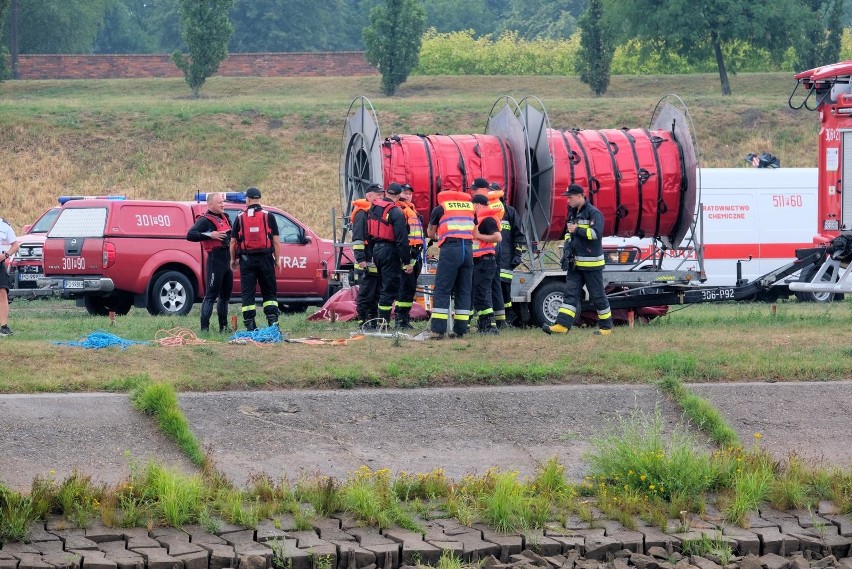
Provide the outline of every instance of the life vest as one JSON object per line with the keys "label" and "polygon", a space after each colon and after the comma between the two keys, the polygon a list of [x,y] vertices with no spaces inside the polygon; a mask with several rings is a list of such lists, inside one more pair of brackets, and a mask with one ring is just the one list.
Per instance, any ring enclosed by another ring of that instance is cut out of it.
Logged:
{"label": "life vest", "polygon": [[437,194],[438,203],[442,206],[444,211],[437,228],[438,241],[439,247],[446,238],[473,239],[474,219],[474,210],[470,195],[464,192],[452,190],[446,190]]}
{"label": "life vest", "polygon": [[[496,243],[488,243],[474,238],[473,247],[473,254],[474,258],[482,257],[491,254],[496,254]],[[477,223],[480,223],[486,219],[491,218],[495,220],[499,234],[502,211],[496,209],[484,208],[477,213]]]}
{"label": "life vest", "polygon": [[367,234],[374,240],[394,242],[396,238],[394,234],[393,227],[389,220],[390,214],[393,208],[397,207],[396,202],[385,199],[380,199],[373,203],[368,212],[367,227]]}
{"label": "life vest", "polygon": [[501,199],[505,193],[501,190],[494,190],[487,193],[487,197],[489,201],[489,209],[500,211],[500,215],[497,219],[499,226],[500,222],[505,214],[505,207]]}
{"label": "life vest", "polygon": [[239,214],[240,226],[240,239],[239,246],[240,252],[247,253],[259,253],[272,252],[273,248],[272,238],[269,231],[268,212],[256,207],[249,207],[247,210]]}
{"label": "life vest", "polygon": [[368,212],[368,211],[372,203],[365,198],[360,198],[352,202],[352,210],[350,214],[350,223],[354,223],[356,214],[360,211]]}
{"label": "life vest", "polygon": [[399,201],[398,203],[406,217],[409,231],[409,245],[413,247],[419,247],[423,245],[423,229],[422,222],[417,213],[416,207],[411,202]]}
{"label": "life vest", "polygon": [[[207,212],[203,215],[213,223],[217,231],[223,233],[231,230],[230,220],[226,214],[217,215]],[[204,252],[208,253],[215,249],[226,248],[228,243],[227,239],[222,241],[214,239],[204,239],[201,243]]]}

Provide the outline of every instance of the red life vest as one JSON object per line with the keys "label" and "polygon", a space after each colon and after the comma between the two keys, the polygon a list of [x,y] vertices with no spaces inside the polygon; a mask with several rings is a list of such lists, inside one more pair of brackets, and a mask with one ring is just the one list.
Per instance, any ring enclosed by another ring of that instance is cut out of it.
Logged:
{"label": "red life vest", "polygon": [[396,238],[394,234],[393,227],[389,220],[391,210],[397,206],[395,202],[383,198],[374,202],[370,208],[368,213],[367,228],[368,235],[375,240],[394,242]]}
{"label": "red life vest", "polygon": [[[490,243],[482,241],[478,239],[474,239],[473,248],[473,256],[476,258],[491,254],[496,254],[496,243]],[[497,209],[483,208],[477,214],[477,224],[482,222],[487,218],[492,218],[495,220],[497,227],[497,232],[499,234],[502,215],[502,211]]]}
{"label": "red life vest", "polygon": [[273,248],[272,237],[269,230],[268,216],[267,212],[258,208],[250,207],[245,211],[240,213],[238,218],[240,222],[240,236],[239,248],[241,252],[248,253],[259,253],[272,252]]}
{"label": "red life vest", "polygon": [[409,231],[409,245],[415,247],[419,247],[424,244],[423,237],[423,228],[421,220],[413,203],[404,201],[399,201],[398,204],[405,215]]}
{"label": "red life vest", "polygon": [[474,210],[470,195],[464,192],[453,190],[448,190],[438,193],[437,198],[444,211],[437,228],[439,247],[446,238],[473,239],[474,219]]}
{"label": "red life vest", "polygon": [[[226,214],[221,214],[221,216],[207,212],[203,215],[213,223],[217,231],[223,233],[231,230],[230,220]],[[215,249],[223,248],[227,248],[227,240],[220,241],[215,239],[204,239],[202,242],[203,251],[207,253]]]}

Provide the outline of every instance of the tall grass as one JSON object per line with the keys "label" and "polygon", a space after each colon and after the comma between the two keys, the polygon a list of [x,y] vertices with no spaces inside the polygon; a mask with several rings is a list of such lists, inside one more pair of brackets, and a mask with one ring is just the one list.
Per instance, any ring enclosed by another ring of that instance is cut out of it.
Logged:
{"label": "tall grass", "polygon": [[157,420],[162,431],[175,440],[184,453],[198,466],[205,464],[206,459],[195,436],[191,431],[188,423],[177,402],[176,393],[173,386],[161,383],[144,383],[136,388],[130,397],[137,408],[154,416]]}

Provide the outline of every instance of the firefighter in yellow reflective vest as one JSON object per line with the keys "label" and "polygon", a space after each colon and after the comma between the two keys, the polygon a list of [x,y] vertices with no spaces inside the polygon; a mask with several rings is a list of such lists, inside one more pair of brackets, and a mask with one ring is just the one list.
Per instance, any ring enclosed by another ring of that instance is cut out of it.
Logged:
{"label": "firefighter in yellow reflective vest", "polygon": [[412,260],[414,264],[412,272],[401,274],[400,288],[395,305],[395,324],[397,329],[413,329],[410,323],[410,313],[416,292],[417,281],[422,269],[422,257],[424,245],[424,230],[422,220],[412,202],[413,196],[413,187],[407,183],[402,185],[402,190],[397,204],[405,215],[408,225],[408,240]]}
{"label": "firefighter in yellow reflective vest", "polygon": [[384,194],[383,186],[373,183],[365,189],[365,197],[353,201],[350,217],[352,228],[352,247],[355,258],[355,269],[359,287],[356,305],[359,326],[376,327],[375,319],[378,315],[378,301],[380,289],[380,281],[378,271],[372,257],[373,244],[370,240],[367,231],[367,223],[368,211],[374,201],[382,198]]}
{"label": "firefighter in yellow reflective vest", "polygon": [[469,322],[471,311],[471,296],[473,269],[473,247],[474,211],[470,195],[458,190],[445,190],[437,194],[438,204],[431,213],[427,233],[430,239],[437,240],[440,251],[436,271],[429,339],[441,340],[447,332],[451,298],[455,296],[455,307],[453,325],[453,333],[458,337],[464,336],[469,330]]}
{"label": "firefighter in yellow reflective vest", "polygon": [[602,213],[585,199],[583,188],[576,184],[570,184],[565,194],[568,199],[568,212],[562,262],[562,267],[566,272],[566,284],[563,302],[559,309],[555,325],[542,325],[543,332],[563,334],[569,332],[577,316],[581,311],[582,288],[584,284],[597,313],[600,328],[595,332],[600,335],[611,335],[613,324],[610,306],[605,293],[602,274],[605,262],[602,243],[602,235],[604,220]]}

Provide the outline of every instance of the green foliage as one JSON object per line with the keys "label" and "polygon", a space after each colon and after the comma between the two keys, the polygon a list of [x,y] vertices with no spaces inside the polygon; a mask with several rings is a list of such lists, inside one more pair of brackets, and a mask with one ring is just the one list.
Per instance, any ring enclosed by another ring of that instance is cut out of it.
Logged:
{"label": "green foliage", "polygon": [[144,497],[153,504],[157,512],[165,522],[174,527],[180,527],[187,524],[199,522],[201,513],[203,509],[204,481],[197,475],[183,475],[152,462],[148,464],[142,481]]}
{"label": "green foliage", "polygon": [[[9,52],[6,46],[7,42],[7,38],[4,36],[2,27],[0,27],[0,83],[9,76],[10,71],[7,59]],[[6,16],[9,10],[11,0],[0,0],[0,24],[6,21]]]}
{"label": "green foliage", "polygon": [[179,0],[181,17],[183,24],[182,36],[188,48],[188,57],[176,50],[173,54],[173,60],[178,68],[184,73],[185,80],[192,90],[193,97],[197,99],[199,90],[206,80],[218,70],[220,63],[228,56],[227,46],[233,32],[233,28],[228,18],[228,11],[235,0],[206,0],[202,2],[195,0]]}
{"label": "green foliage", "polygon": [[689,431],[682,425],[675,426],[672,433],[665,436],[660,412],[657,408],[651,416],[636,409],[628,419],[623,419],[606,435],[592,439],[593,449],[588,458],[590,466],[589,480],[603,486],[616,486],[637,491],[649,497],[667,500],[675,498],[684,497],[696,502],[713,486],[715,475],[710,456],[699,450]]}
{"label": "green foliage", "polygon": [[37,519],[33,506],[31,498],[11,490],[4,485],[0,483],[0,542],[13,541],[23,541],[27,534],[31,523]]}
{"label": "green foliage", "polygon": [[674,400],[683,408],[685,415],[703,431],[707,433],[714,442],[723,447],[740,445],[739,438],[735,430],[727,424],[720,412],[706,400],[696,395],[674,377],[670,376],[660,382],[660,387],[671,395]]}
{"label": "green foliage", "polygon": [[614,49],[612,43],[611,35],[603,24],[603,0],[590,0],[588,8],[579,21],[581,31],[580,47],[577,54],[577,64],[580,80],[589,85],[595,95],[600,96],[606,93],[610,78],[610,72]]}
{"label": "green foliage", "polygon": [[229,16],[235,30],[229,46],[231,52],[261,52],[332,51],[344,49],[356,49],[360,41],[360,27],[353,25],[351,21],[357,11],[347,0],[326,0],[319,2],[308,0],[236,0]]}
{"label": "green foliage", "polygon": [[382,77],[381,83],[383,93],[391,97],[400,85],[404,83],[413,69],[417,66],[422,39],[425,28],[425,13],[418,0],[385,0],[385,6],[375,6],[370,14],[370,26],[364,29],[363,34],[367,61],[378,68]]}
{"label": "green foliage", "polygon": [[93,53],[114,54],[156,53],[159,47],[156,36],[146,28],[144,18],[148,12],[154,9],[150,4],[146,5],[142,0],[114,0],[108,3],[104,16],[103,24],[93,46]]}
{"label": "green foliage", "polygon": [[131,399],[136,407],[140,410],[156,417],[162,431],[175,440],[186,455],[198,466],[205,464],[205,457],[195,436],[191,431],[188,423],[182,411],[178,406],[176,393],[172,385],[163,383],[154,383],[146,382],[135,388],[131,395]]}
{"label": "green foliage", "polygon": [[332,477],[318,476],[314,478],[303,477],[298,480],[294,492],[296,499],[305,502],[310,503],[318,515],[327,516],[339,510],[341,506],[341,498],[339,484],[337,480]]}
{"label": "green foliage", "polygon": [[809,0],[804,3],[809,10],[801,23],[803,33],[796,46],[797,55],[796,62],[797,70],[809,69],[819,66],[833,63],[839,60],[841,37],[843,33],[842,15],[843,9],[843,0]]}
{"label": "green foliage", "polygon": [[579,40],[577,36],[569,40],[523,40],[514,32],[505,32],[494,38],[490,36],[475,38],[473,30],[439,33],[432,27],[425,33],[420,54],[420,60],[415,72],[422,75],[567,75],[575,73],[574,60]]}
{"label": "green foliage", "polygon": [[103,495],[103,489],[95,488],[92,483],[91,476],[82,474],[75,469],[58,487],[55,494],[55,501],[61,514],[67,519],[73,521],[77,527],[86,528],[95,516],[97,507],[99,503],[99,497]]}
{"label": "green foliage", "polygon": [[500,32],[510,32],[526,40],[568,39],[573,35],[577,27],[576,16],[582,11],[581,2],[570,2],[547,0],[517,0],[511,3],[511,9],[502,22]]}
{"label": "green foliage", "polygon": [[713,555],[718,557],[722,566],[727,566],[733,554],[733,550],[727,541],[723,537],[720,531],[713,538],[703,532],[700,538],[692,540],[686,540],[681,543],[681,552],[686,556],[690,556],[694,555],[701,556]]}
{"label": "green foliage", "polygon": [[18,0],[19,42],[19,53],[26,54],[79,53],[90,53],[99,31],[103,25],[105,14],[112,0],[69,0],[55,1],[33,0]]}

